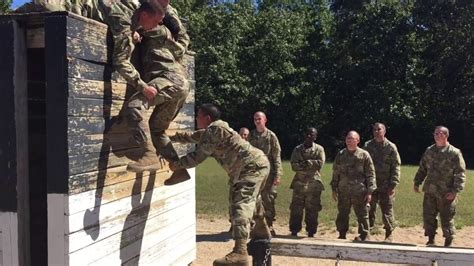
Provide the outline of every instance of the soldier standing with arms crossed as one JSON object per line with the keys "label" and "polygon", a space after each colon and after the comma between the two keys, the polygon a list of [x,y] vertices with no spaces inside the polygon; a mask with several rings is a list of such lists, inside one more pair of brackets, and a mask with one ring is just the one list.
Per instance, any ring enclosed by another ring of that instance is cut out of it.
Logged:
{"label": "soldier standing with arms crossed", "polygon": [[265,217],[267,224],[270,228],[273,237],[277,234],[273,228],[273,223],[275,220],[276,213],[275,206],[275,202],[277,195],[276,187],[280,184],[280,179],[282,175],[281,148],[276,134],[266,127],[267,119],[266,115],[260,111],[254,114],[254,123],[256,128],[250,132],[249,141],[252,145],[263,151],[270,161],[270,173],[267,180],[261,195],[262,200],[265,213]]}
{"label": "soldier standing with arms crossed", "polygon": [[346,234],[349,228],[349,217],[351,206],[353,206],[357,218],[359,235],[354,239],[358,241],[365,241],[369,239],[369,220],[368,215],[369,205],[373,192],[376,188],[375,179],[375,171],[373,163],[369,153],[358,147],[360,140],[359,134],[355,131],[349,131],[345,139],[346,148],[337,153],[333,166],[333,175],[331,183],[333,194],[333,199],[338,202],[338,214],[336,220],[337,231],[339,231],[339,239],[346,239]]}
{"label": "soldier standing with arms crossed", "polygon": [[305,212],[305,218],[306,230],[309,237],[313,237],[317,233],[318,219],[318,215],[322,208],[321,203],[321,194],[324,189],[320,172],[325,161],[325,155],[324,148],[314,142],[317,136],[317,130],[313,127],[306,129],[304,143],[297,146],[293,151],[291,157],[291,164],[292,170],[296,172],[290,187],[293,191],[292,201],[290,207],[290,221],[289,225],[292,236],[296,236],[302,227],[303,212]]}
{"label": "soldier standing with arms crossed", "polygon": [[395,228],[395,221],[393,208],[395,197],[395,189],[400,181],[400,157],[396,145],[388,140],[385,136],[386,132],[386,128],[384,124],[377,122],[372,126],[374,139],[365,142],[364,149],[368,151],[373,161],[376,173],[376,179],[377,189],[373,192],[370,204],[369,219],[370,228],[374,227],[377,203],[380,205],[385,232],[385,242],[393,242],[392,233]]}
{"label": "soldier standing with arms crossed", "polygon": [[425,234],[428,238],[427,246],[434,245],[437,226],[437,215],[440,214],[442,231],[445,238],[444,247],[450,247],[454,238],[455,232],[454,221],[457,199],[457,194],[462,191],[465,185],[465,177],[466,166],[461,151],[453,146],[448,142],[449,132],[448,128],[442,126],[438,126],[433,133],[435,144],[427,148],[421,159],[419,168],[414,179],[414,192],[420,193],[419,187],[424,181],[423,190],[424,194],[423,203],[423,219]]}

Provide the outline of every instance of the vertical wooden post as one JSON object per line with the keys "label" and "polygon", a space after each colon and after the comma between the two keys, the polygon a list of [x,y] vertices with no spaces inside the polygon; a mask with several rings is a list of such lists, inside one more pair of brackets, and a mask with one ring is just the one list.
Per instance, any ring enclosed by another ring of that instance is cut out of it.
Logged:
{"label": "vertical wooden post", "polygon": [[12,17],[1,17],[0,22],[0,57],[2,64],[0,75],[0,90],[3,94],[0,98],[0,131],[3,137],[0,142],[0,230],[1,238],[0,249],[2,253],[2,265],[29,265],[29,199],[28,176],[28,143],[27,108],[26,55],[25,32]]}

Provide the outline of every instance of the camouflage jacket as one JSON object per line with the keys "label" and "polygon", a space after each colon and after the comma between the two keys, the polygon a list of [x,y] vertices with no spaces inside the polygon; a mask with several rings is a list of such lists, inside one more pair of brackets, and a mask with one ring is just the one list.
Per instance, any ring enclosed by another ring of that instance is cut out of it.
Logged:
{"label": "camouflage jacket", "polygon": [[222,166],[231,178],[233,184],[237,181],[243,168],[251,165],[262,166],[268,164],[268,160],[262,151],[254,147],[248,142],[241,138],[239,134],[229,127],[228,123],[218,119],[209,125],[202,134],[198,143],[196,150],[180,158],[176,165],[177,168],[191,168],[196,166],[210,156],[214,157],[218,163]]}
{"label": "camouflage jacket", "polygon": [[369,153],[366,151],[358,147],[356,151],[350,152],[346,149],[339,151],[333,164],[333,175],[331,185],[332,190],[341,193],[357,194],[364,193],[371,193],[376,189],[375,176],[375,171],[373,163]]}
{"label": "camouflage jacket", "polygon": [[184,47],[182,45],[175,41],[169,29],[165,25],[160,25],[152,30],[140,34],[144,37],[143,38],[140,45],[141,59],[143,70],[143,80],[147,83],[155,79],[160,78],[158,90],[168,86],[176,85],[182,87],[185,82],[185,69],[183,65],[178,62],[177,58],[182,58],[185,51]]}
{"label": "camouflage jacket", "polygon": [[400,168],[401,162],[399,154],[396,145],[387,139],[385,139],[383,143],[378,143],[373,139],[366,142],[363,148],[368,151],[373,161],[376,173],[376,178],[377,190],[381,191],[385,191],[392,190],[399,184],[400,180]]}
{"label": "camouflage jacket", "polygon": [[271,166],[270,169],[269,179],[272,180],[276,177],[280,177],[283,175],[281,159],[281,148],[277,137],[275,133],[268,129],[264,132],[260,133],[255,129],[250,131],[249,138],[249,142],[255,147],[263,151],[268,158]]}
{"label": "camouflage jacket", "polygon": [[205,131],[204,129],[200,129],[196,131],[192,131],[178,132],[174,135],[169,137],[171,141],[176,142],[185,143],[189,143],[198,144],[200,141]]}
{"label": "camouflage jacket", "polygon": [[442,197],[449,192],[457,193],[463,190],[465,183],[466,175],[465,177],[466,166],[461,151],[450,144],[448,146],[441,148],[437,148],[435,144],[427,148],[421,159],[419,168],[414,179],[414,185],[419,186],[424,182],[423,190],[424,192],[436,194]]}
{"label": "camouflage jacket", "polygon": [[[80,0],[76,1],[70,0],[66,0],[62,6],[48,7],[49,9],[58,10],[67,10],[81,15],[107,24],[112,35],[113,40],[112,63],[116,71],[118,71],[125,80],[138,91],[142,91],[148,85],[141,77],[139,72],[131,62],[132,53],[135,48],[132,38],[132,33],[137,30],[137,15],[135,11],[139,8],[141,2],[147,0]],[[166,25],[174,34],[173,35],[185,50],[189,43],[189,37],[174,8],[168,6],[165,16]]]}
{"label": "camouflage jacket", "polygon": [[292,170],[296,172],[292,182],[292,186],[296,182],[307,183],[311,181],[316,180],[322,183],[320,171],[325,162],[325,152],[323,147],[315,143],[313,143],[311,148],[306,148],[304,144],[297,145],[293,151],[291,157],[291,164]]}

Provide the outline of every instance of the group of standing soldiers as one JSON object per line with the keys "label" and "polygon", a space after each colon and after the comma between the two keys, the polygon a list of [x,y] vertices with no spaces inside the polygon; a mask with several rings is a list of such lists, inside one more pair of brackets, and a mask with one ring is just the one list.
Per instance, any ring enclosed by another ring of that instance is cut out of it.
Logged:
{"label": "group of standing soldiers", "polygon": [[[333,166],[331,185],[333,199],[337,202],[338,214],[336,220],[336,226],[339,233],[339,239],[346,239],[346,234],[349,228],[349,215],[352,206],[357,217],[359,235],[354,239],[360,241],[367,241],[370,237],[370,229],[374,227],[377,204],[380,205],[385,232],[385,241],[389,242],[393,241],[393,232],[396,227],[393,208],[395,197],[395,190],[400,181],[400,158],[396,145],[386,138],[386,125],[376,122],[373,126],[373,139],[366,142],[363,148],[359,148],[360,136],[356,131],[348,131],[345,140],[346,147],[337,153]],[[465,163],[460,150],[448,143],[449,131],[445,126],[437,126],[433,134],[436,143],[428,147],[422,157],[419,168],[414,179],[414,192],[420,192],[419,187],[424,181],[423,220],[425,234],[428,238],[427,245],[433,245],[437,226],[437,217],[439,213],[443,235],[445,239],[444,246],[450,247],[455,235],[454,218],[458,193],[464,188],[465,178]],[[318,212],[322,210],[320,197],[324,187],[321,178],[320,171],[325,161],[325,155],[323,147],[315,143],[317,132],[315,128],[308,128],[305,134],[305,142],[294,149],[291,159],[291,165],[296,174],[291,184],[293,191],[293,196],[290,208],[290,232],[295,237],[301,229],[303,211],[305,215],[306,230],[310,238],[317,232],[318,218]]]}

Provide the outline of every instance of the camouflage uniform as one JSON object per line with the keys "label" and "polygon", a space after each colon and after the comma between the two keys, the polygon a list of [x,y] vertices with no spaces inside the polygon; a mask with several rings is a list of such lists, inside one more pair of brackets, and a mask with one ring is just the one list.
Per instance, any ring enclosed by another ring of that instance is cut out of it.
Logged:
{"label": "camouflage uniform", "polygon": [[[232,234],[234,239],[249,239],[249,226],[255,210],[257,197],[261,191],[262,186],[268,175],[270,167],[268,160],[262,151],[255,148],[249,143],[241,138],[227,123],[221,120],[217,120],[209,125],[200,137],[191,138],[192,142],[196,139],[200,139],[196,150],[180,158],[176,163],[177,169],[194,167],[205,160],[209,156],[214,157],[219,164],[223,167],[230,177],[230,181],[232,194],[232,223],[233,229]],[[177,137],[181,140],[185,141],[189,134],[185,137]]]}
{"label": "camouflage uniform", "polygon": [[375,176],[375,171],[373,163],[369,153],[361,148],[357,148],[353,153],[345,149],[339,151],[335,159],[333,166],[333,175],[331,183],[332,190],[338,193],[338,213],[336,221],[337,230],[344,235],[349,230],[349,217],[351,205],[353,206],[358,222],[358,231],[360,235],[368,235],[369,231],[369,223],[368,214],[369,206],[365,203],[364,199],[367,194],[371,193],[376,189]]}
{"label": "camouflage uniform", "polygon": [[306,148],[304,144],[299,145],[292,151],[291,162],[292,170],[296,172],[290,187],[293,191],[292,201],[290,207],[290,222],[289,226],[292,233],[297,233],[301,230],[302,226],[303,211],[305,211],[305,222],[308,235],[313,235],[316,233],[318,224],[318,213],[322,209],[320,196],[324,188],[321,178],[320,171],[325,161],[325,155],[324,148],[317,144],[313,143],[312,147]]}
{"label": "camouflage uniform", "polygon": [[387,192],[392,190],[400,183],[400,170],[401,160],[396,145],[387,139],[384,139],[383,143],[379,143],[373,139],[366,142],[363,148],[368,151],[373,161],[375,168],[377,189],[373,192],[370,204],[369,219],[370,227],[373,227],[375,223],[375,215],[378,202],[381,208],[384,227],[387,232],[392,232],[396,226],[395,221],[393,207],[395,199],[395,194],[389,196]]}
{"label": "camouflage uniform", "polygon": [[142,33],[142,41],[140,46],[141,58],[143,69],[143,79],[151,86],[157,88],[158,92],[151,104],[142,93],[134,95],[128,102],[126,112],[127,121],[135,141],[142,146],[147,146],[147,136],[148,126],[145,122],[144,117],[144,112],[151,105],[155,106],[148,122],[151,132],[151,136],[154,146],[157,150],[164,158],[172,160],[177,160],[178,156],[165,132],[182,107],[189,92],[189,88],[185,73],[185,69],[183,65],[179,63],[185,52],[185,48],[175,40],[169,29],[163,24],[152,30]]}
{"label": "camouflage uniform", "polygon": [[435,236],[437,227],[437,214],[440,213],[441,225],[444,238],[453,237],[455,233],[454,222],[454,218],[457,200],[449,201],[445,197],[448,192],[458,193],[464,188],[465,182],[465,172],[466,166],[461,151],[450,144],[447,147],[439,148],[434,145],[428,147],[421,159],[419,168],[414,179],[414,185],[419,187],[424,181],[423,190],[424,194],[423,207],[423,218],[424,222],[425,236]]}
{"label": "camouflage uniform", "polygon": [[276,187],[273,183],[275,178],[283,176],[282,175],[281,152],[281,148],[277,137],[274,132],[268,129],[264,132],[260,133],[255,129],[250,132],[249,138],[249,142],[254,146],[258,148],[263,151],[268,158],[270,162],[270,173],[262,192],[262,200],[265,211],[265,217],[268,225],[271,227],[275,218],[276,214],[275,207],[275,202],[277,195]]}

